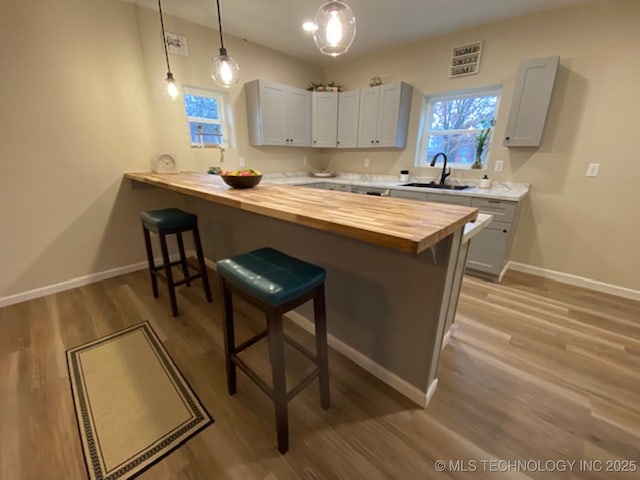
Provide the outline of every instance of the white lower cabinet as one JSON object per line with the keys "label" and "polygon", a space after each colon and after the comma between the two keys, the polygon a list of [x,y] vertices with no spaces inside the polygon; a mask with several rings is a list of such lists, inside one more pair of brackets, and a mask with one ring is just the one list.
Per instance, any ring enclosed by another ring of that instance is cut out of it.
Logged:
{"label": "white lower cabinet", "polygon": [[510,241],[511,223],[497,222],[493,221],[486,228],[471,239],[469,254],[467,262],[467,268],[476,270],[495,275],[499,275],[507,260],[507,251]]}
{"label": "white lower cabinet", "polygon": [[447,193],[420,192],[400,189],[392,189],[389,196],[414,200],[470,206],[478,208],[480,212],[492,215],[494,220],[486,228],[471,239],[470,248],[466,267],[469,272],[479,274],[498,281],[508,261],[521,206],[520,202],[493,199],[482,197],[472,197],[468,195],[459,195]]}

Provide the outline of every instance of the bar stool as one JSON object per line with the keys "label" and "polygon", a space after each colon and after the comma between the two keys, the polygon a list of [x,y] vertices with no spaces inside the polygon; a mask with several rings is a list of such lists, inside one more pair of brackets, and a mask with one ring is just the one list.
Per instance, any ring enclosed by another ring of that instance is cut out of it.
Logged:
{"label": "bar stool", "polygon": [[[196,215],[176,208],[169,208],[160,210],[144,211],[140,214],[142,223],[146,250],[154,298],[158,297],[157,277],[164,278],[168,286],[172,312],[174,317],[178,315],[175,287],[184,284],[190,286],[192,280],[202,278],[205,295],[208,302],[212,302],[212,297],[201,245]],[[190,274],[189,268],[194,268],[187,264],[183,241],[182,232],[192,231],[199,267],[197,273]],[[155,265],[150,236],[151,231],[155,232],[159,237],[162,252],[163,264],[159,266]],[[166,239],[166,235],[176,234],[179,251],[180,259],[174,262],[170,262]],[[178,281],[174,280],[171,266],[181,265],[184,278]],[[164,277],[158,274],[164,269]]]}
{"label": "bar stool", "polygon": [[[292,257],[271,248],[263,248],[216,262],[218,273],[221,277],[224,301],[225,362],[227,378],[228,394],[233,395],[236,391],[236,367],[240,368],[252,380],[274,401],[278,449],[283,455],[289,449],[288,416],[288,403],[318,376],[319,381],[321,406],[325,410],[330,408],[329,376],[324,283],[326,272],[323,268]],[[311,299],[314,303],[316,355],[283,333],[283,314]],[[265,313],[267,321],[267,329],[237,346],[235,341],[232,293],[244,299]],[[286,341],[315,363],[316,368],[291,390],[287,390],[285,372],[284,345]],[[237,354],[264,338],[268,337],[272,379],[272,387],[261,379]]]}

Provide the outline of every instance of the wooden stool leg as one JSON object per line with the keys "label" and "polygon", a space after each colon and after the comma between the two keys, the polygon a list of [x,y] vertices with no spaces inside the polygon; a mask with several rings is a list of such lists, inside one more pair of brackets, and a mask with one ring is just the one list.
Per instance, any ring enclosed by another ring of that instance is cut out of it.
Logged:
{"label": "wooden stool leg", "polygon": [[167,244],[166,237],[164,233],[159,232],[159,234],[165,273],[169,290],[170,299],[173,317],[178,316],[177,302],[176,300],[175,289],[170,261],[169,257]]}
{"label": "wooden stool leg", "polygon": [[183,240],[182,236],[182,232],[177,232],[176,234],[179,251],[180,257],[180,261],[184,277],[186,280],[186,285],[188,286],[192,285],[189,279],[189,271],[187,263]]}
{"label": "wooden stool leg", "polygon": [[232,359],[232,355],[235,351],[235,337],[233,313],[233,308],[232,295],[224,278],[222,280],[224,318],[223,327],[223,331],[225,342],[225,363],[228,392],[230,396],[236,394],[236,366]]}
{"label": "wooden stool leg", "polygon": [[320,370],[319,377],[319,381],[321,405],[324,410],[328,410],[330,406],[329,367],[328,362],[327,331],[326,322],[326,309],[325,304],[324,283],[316,288],[316,293],[314,300],[315,334],[318,366]]}
{"label": "wooden stool leg", "polygon": [[199,230],[196,224],[193,229],[193,235],[195,247],[201,275],[206,298],[209,303],[213,302],[212,301],[212,297],[208,275],[203,253],[202,247],[200,239]]}
{"label": "wooden stool leg", "polygon": [[149,269],[150,274],[151,278],[152,288],[154,298],[158,298],[158,290],[156,274],[156,270],[155,263],[153,257],[152,247],[149,230],[143,225],[143,231]]}
{"label": "wooden stool leg", "polygon": [[282,315],[272,312],[268,312],[267,317],[270,355],[272,363],[273,393],[273,399],[275,406],[275,410],[278,450],[283,454],[287,452],[289,447],[288,416],[287,405],[286,375],[284,356],[284,336],[282,319]]}

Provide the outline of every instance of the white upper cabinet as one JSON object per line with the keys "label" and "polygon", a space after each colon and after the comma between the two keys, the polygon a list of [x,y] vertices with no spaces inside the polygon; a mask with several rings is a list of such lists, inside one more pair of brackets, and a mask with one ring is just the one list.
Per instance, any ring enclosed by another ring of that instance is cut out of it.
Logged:
{"label": "white upper cabinet", "polygon": [[338,93],[328,92],[312,92],[312,147],[336,147],[337,141],[338,119]]}
{"label": "white upper cabinet", "polygon": [[360,90],[353,90],[346,92],[340,92],[338,95],[338,113],[337,148],[357,148],[358,125],[360,98]]}
{"label": "white upper cabinet", "polygon": [[554,56],[525,61],[520,64],[517,74],[513,96],[506,128],[503,144],[508,147],[524,147],[539,146],[541,142],[559,61],[559,56]]}
{"label": "white upper cabinet", "polygon": [[398,148],[405,148],[406,142],[411,102],[412,86],[401,82],[390,84],[386,84],[360,90],[360,99],[357,146],[363,148],[391,147]]}
{"label": "white upper cabinet", "polygon": [[245,84],[245,91],[248,120],[249,137],[251,145],[258,146],[264,145],[285,146],[311,146],[311,92],[305,90],[261,80],[256,80]]}

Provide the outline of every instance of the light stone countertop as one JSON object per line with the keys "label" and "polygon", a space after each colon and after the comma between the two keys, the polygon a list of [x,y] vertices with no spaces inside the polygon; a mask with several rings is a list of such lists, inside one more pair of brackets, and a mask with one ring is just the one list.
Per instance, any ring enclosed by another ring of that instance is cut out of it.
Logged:
{"label": "light stone countertop", "polygon": [[465,184],[471,187],[464,190],[443,190],[420,187],[407,187],[402,185],[406,183],[415,182],[428,183],[435,179],[427,177],[416,177],[412,176],[409,182],[400,182],[397,175],[388,175],[352,173],[337,173],[335,177],[313,177],[307,172],[288,172],[284,173],[265,173],[263,179],[266,181],[283,184],[300,185],[315,183],[331,183],[367,187],[387,188],[428,193],[479,197],[517,202],[523,199],[529,193],[529,184],[492,181],[492,187],[487,189],[478,187],[478,180],[447,179],[448,184]]}

